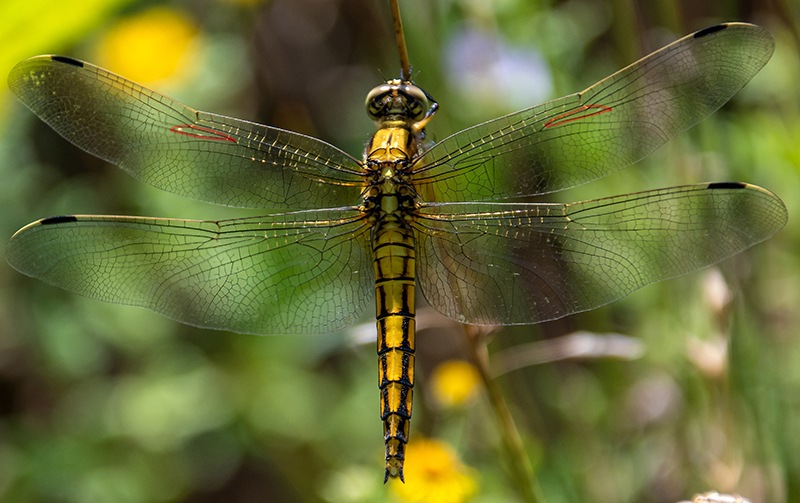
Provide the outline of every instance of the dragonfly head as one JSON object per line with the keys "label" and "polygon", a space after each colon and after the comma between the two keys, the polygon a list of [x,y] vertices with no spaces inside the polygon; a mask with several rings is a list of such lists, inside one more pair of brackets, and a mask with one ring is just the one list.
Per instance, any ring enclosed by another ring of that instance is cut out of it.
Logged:
{"label": "dragonfly head", "polygon": [[377,122],[392,121],[401,121],[410,125],[418,122],[427,116],[432,106],[432,101],[424,90],[409,82],[398,79],[393,79],[372,89],[367,96],[366,105],[368,115]]}

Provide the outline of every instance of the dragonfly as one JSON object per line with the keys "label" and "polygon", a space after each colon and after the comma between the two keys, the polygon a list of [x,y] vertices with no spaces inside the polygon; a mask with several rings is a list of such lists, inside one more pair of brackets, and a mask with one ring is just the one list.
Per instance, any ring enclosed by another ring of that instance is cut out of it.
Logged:
{"label": "dragonfly", "polygon": [[557,192],[607,175],[634,163],[721,107],[763,67],[773,53],[774,41],[765,29],[742,22],[712,26],[673,42],[582,91],[469,127],[434,143],[426,138],[426,129],[440,105],[415,82],[401,50],[401,76],[382,83],[367,93],[366,111],[377,127],[359,158],[320,139],[253,122],[196,110],[91,64],[63,56],[37,56],[19,63],[8,76],[11,90],[32,111],[74,145],[117,166],[139,180],[172,193],[220,205],[263,209],[264,215],[216,221],[132,216],[66,215],[37,220],[14,233],[6,250],[9,263],[20,272],[73,292],[108,302],[141,306],[192,326],[254,334],[319,334],[339,331],[356,323],[371,304],[376,318],[380,412],[385,438],[385,477],[402,479],[414,389],[415,299],[420,294],[435,309],[458,322],[482,325],[535,324],[602,306],[646,285],[706,267],[769,238],[783,227],[788,217],[784,203],[770,191],[742,182],[714,182],[670,187],[570,203],[530,202],[532,197]]}

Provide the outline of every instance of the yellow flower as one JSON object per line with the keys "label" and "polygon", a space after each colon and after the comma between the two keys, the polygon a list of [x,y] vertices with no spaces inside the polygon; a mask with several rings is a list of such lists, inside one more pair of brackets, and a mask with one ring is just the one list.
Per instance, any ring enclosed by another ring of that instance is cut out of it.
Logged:
{"label": "yellow flower", "polygon": [[437,440],[416,438],[407,445],[404,473],[405,483],[394,483],[392,487],[394,492],[403,502],[412,503],[461,503],[467,501],[477,491],[477,484],[471,470],[462,464],[450,447],[446,444]]}
{"label": "yellow flower", "polygon": [[97,47],[97,64],[134,81],[147,85],[172,78],[181,77],[191,65],[196,47],[198,28],[186,14],[174,9],[163,7],[154,7],[120,21],[107,32]]}
{"label": "yellow flower", "polygon": [[431,378],[433,397],[438,403],[446,407],[457,407],[463,405],[476,394],[480,380],[478,373],[473,365],[463,360],[448,360],[437,366],[433,372]]}

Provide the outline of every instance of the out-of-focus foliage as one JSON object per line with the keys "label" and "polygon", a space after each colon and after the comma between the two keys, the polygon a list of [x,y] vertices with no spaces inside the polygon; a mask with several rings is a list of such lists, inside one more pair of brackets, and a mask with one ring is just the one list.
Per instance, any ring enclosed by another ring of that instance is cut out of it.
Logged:
{"label": "out-of-focus foliage", "polygon": [[[636,338],[646,350],[638,359],[616,359],[607,351],[554,351],[570,358],[534,357],[509,371],[496,368],[547,501],[672,502],[714,490],[762,502],[800,501],[800,250],[800,148],[800,64],[796,13],[788,2],[652,2],[635,9],[632,3],[598,0],[532,1],[400,0],[416,79],[442,106],[428,132],[434,139],[503,113],[581,89],[681,35],[721,21],[745,20],[766,26],[776,38],[776,53],[764,70],[722,110],[633,168],[557,197],[575,200],[705,180],[743,180],[771,189],[783,198],[791,214],[788,226],[775,238],[707,271],[650,286],[609,307],[539,326],[498,330],[489,349],[494,353],[546,339],[552,349],[570,332],[616,333]],[[353,332],[316,337],[250,337],[184,327],[147,311],[80,298],[20,275],[7,266],[0,268],[0,501],[166,501],[410,501],[410,493],[384,486],[374,347]],[[357,155],[372,127],[362,107],[369,88],[398,72],[387,4],[373,0],[174,1],[157,3],[129,0],[39,2],[12,0],[0,4],[1,74],[17,61],[39,53],[59,53],[92,61],[137,80],[136,68],[157,72],[147,85],[198,108],[258,121],[320,137]],[[244,212],[198,204],[141,185],[117,169],[70,146],[13,100],[3,85],[0,95],[1,236],[39,217],[66,213],[128,214],[224,219]],[[444,384],[458,372],[432,377],[441,362],[466,358],[458,328],[426,315],[418,341],[419,374],[412,440],[431,439],[410,450],[433,462],[443,452],[456,458],[466,501],[512,501],[516,498],[495,420],[483,393],[457,407],[444,406],[430,383]]]}
{"label": "out-of-focus foliage", "polygon": [[[69,1],[54,3],[47,0],[11,0],[0,4],[0,40],[4,40],[3,49],[0,53],[0,74],[5,76],[17,62],[33,54],[39,54],[51,48],[64,47],[83,39],[87,33],[97,29],[108,21],[109,16],[134,0],[88,0],[83,2]],[[5,114],[8,96],[7,90],[4,85],[0,93],[0,114]]]}

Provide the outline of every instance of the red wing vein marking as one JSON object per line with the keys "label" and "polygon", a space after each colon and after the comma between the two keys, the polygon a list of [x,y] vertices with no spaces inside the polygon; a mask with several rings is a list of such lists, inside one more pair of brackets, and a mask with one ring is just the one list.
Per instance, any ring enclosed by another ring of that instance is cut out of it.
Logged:
{"label": "red wing vein marking", "polygon": [[192,124],[180,124],[170,128],[171,132],[195,138],[216,141],[227,141],[237,143],[236,139],[220,131],[214,129]]}
{"label": "red wing vein marking", "polygon": [[599,104],[586,104],[556,116],[544,123],[544,128],[548,128],[560,126],[571,122],[612,111],[611,107]]}

